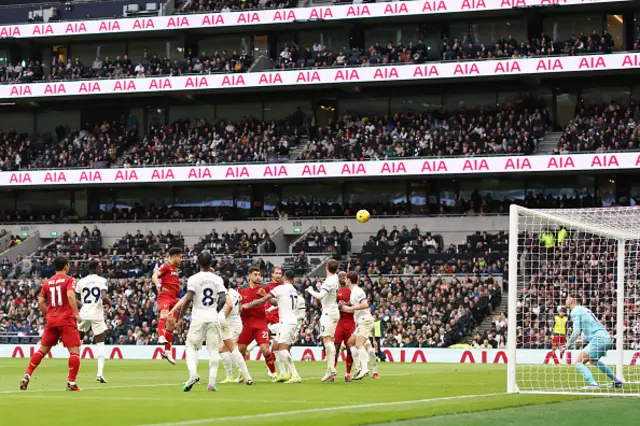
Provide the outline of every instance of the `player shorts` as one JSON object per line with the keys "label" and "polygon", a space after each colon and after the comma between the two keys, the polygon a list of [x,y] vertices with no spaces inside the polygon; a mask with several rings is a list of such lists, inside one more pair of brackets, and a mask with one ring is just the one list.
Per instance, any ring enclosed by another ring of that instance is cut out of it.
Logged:
{"label": "player shorts", "polygon": [[606,356],[608,350],[612,349],[613,345],[611,339],[607,338],[595,338],[581,351],[592,359],[597,360],[605,356]]}
{"label": "player shorts", "polygon": [[354,321],[340,319],[338,323],[336,329],[334,337],[334,342],[337,344],[344,343],[347,347],[347,343],[350,337],[355,333],[356,325]]}
{"label": "player shorts", "polygon": [[220,324],[217,322],[193,322],[190,326],[187,335],[187,342],[191,344],[195,350],[199,350],[202,346],[202,342],[206,340],[206,346],[209,351],[219,351],[222,344],[222,338]]}
{"label": "player shorts", "polygon": [[273,324],[268,324],[268,328],[271,336],[276,336],[279,334],[279,330],[281,326],[281,324],[280,323],[277,323]]}
{"label": "player shorts", "polygon": [[354,333],[356,337],[367,339],[371,336],[374,324],[373,320],[364,320],[360,322],[359,322]]}
{"label": "player shorts", "polygon": [[259,327],[249,324],[243,325],[243,329],[238,338],[237,343],[240,345],[248,345],[254,340],[260,345],[265,344],[269,344],[269,330],[267,326]]}
{"label": "player shorts", "polygon": [[565,345],[567,340],[566,335],[554,335],[553,338],[553,347],[555,348],[559,348],[557,347],[561,346]]}
{"label": "player shorts", "polygon": [[73,325],[64,325],[60,326],[46,326],[43,333],[41,341],[41,345],[51,347],[56,346],[60,340],[65,347],[77,347],[81,346],[79,332],[77,326]]}
{"label": "player shorts", "polygon": [[78,326],[79,331],[86,333],[90,329],[92,330],[94,335],[99,335],[104,333],[107,329],[107,327],[104,320],[98,320],[84,319]]}
{"label": "player shorts", "polygon": [[276,342],[279,344],[285,344],[289,345],[296,340],[298,333],[299,328],[298,323],[294,324],[279,324],[279,328],[278,333],[276,337]]}
{"label": "player shorts", "polygon": [[320,320],[320,332],[319,337],[334,337],[339,319],[339,315],[338,313],[331,315],[332,314],[322,313]]}
{"label": "player shorts", "polygon": [[157,302],[158,308],[158,312],[160,312],[165,311],[163,310],[169,311],[173,308],[178,301],[178,299],[173,297],[173,296],[166,295],[166,296],[161,293],[158,297]]}
{"label": "player shorts", "polygon": [[242,324],[230,324],[226,323],[221,324],[221,328],[222,338],[223,341],[233,339],[231,340],[237,341],[242,331]]}

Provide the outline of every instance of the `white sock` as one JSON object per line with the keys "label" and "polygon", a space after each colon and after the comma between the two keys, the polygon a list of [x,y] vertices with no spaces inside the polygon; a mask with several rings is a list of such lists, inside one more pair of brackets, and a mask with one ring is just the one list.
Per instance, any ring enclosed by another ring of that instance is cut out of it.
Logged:
{"label": "white sock", "polygon": [[217,350],[210,352],[209,369],[209,384],[215,384],[216,382],[219,365],[220,357],[219,352]]}
{"label": "white sock", "polygon": [[281,357],[289,372],[294,377],[300,376],[299,375],[296,368],[291,354],[289,350],[282,350],[280,351]]}
{"label": "white sock", "polygon": [[232,369],[233,365],[233,361],[231,353],[227,352],[224,352],[220,354],[222,361],[226,374],[227,377],[233,377],[233,371]]}
{"label": "white sock", "polygon": [[240,372],[244,374],[245,378],[249,378],[251,377],[248,371],[247,367],[246,362],[243,356],[240,352],[237,346],[231,354],[232,359],[234,363],[239,370]]}
{"label": "white sock", "polygon": [[369,357],[367,352],[365,348],[363,346],[362,348],[358,348],[359,358],[361,366],[363,370],[368,370],[368,365]]}
{"label": "white sock", "polygon": [[103,373],[105,358],[105,343],[103,342],[100,342],[96,343],[96,352],[98,368],[97,375],[102,377]]}
{"label": "white sock", "polygon": [[257,342],[254,340],[248,345],[246,350],[248,355],[249,354],[254,350],[252,349],[254,349],[258,346]]}
{"label": "white sock", "polygon": [[328,367],[327,371],[332,373],[335,374],[335,357],[336,351],[334,342],[329,341],[324,343],[326,358],[327,356],[327,361]]}
{"label": "white sock", "polygon": [[367,350],[368,355],[371,363],[372,371],[373,373],[377,373],[377,361],[375,352],[373,348],[374,347],[368,347]]}
{"label": "white sock", "polygon": [[348,349],[350,350],[353,360],[353,362],[357,369],[361,369],[359,358],[359,354],[358,350],[356,346],[353,346]]}
{"label": "white sock", "polygon": [[277,370],[278,370],[280,376],[282,376],[286,375],[286,368],[282,359],[280,351],[276,351],[275,354]]}
{"label": "white sock", "polygon": [[198,356],[196,351],[191,344],[187,343],[186,350],[186,364],[191,378],[197,375],[197,370]]}

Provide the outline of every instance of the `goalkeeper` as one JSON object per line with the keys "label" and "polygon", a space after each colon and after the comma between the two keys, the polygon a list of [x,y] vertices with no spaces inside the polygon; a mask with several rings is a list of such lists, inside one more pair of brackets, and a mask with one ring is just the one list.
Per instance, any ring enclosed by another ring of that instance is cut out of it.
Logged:
{"label": "goalkeeper", "polygon": [[573,347],[581,332],[585,334],[585,339],[588,343],[586,347],[580,352],[576,360],[575,367],[583,376],[588,383],[588,387],[582,388],[590,390],[600,388],[599,384],[595,381],[594,377],[589,369],[584,363],[590,361],[595,364],[597,368],[605,374],[613,381],[612,388],[617,388],[622,387],[622,383],[605,363],[600,360],[613,346],[609,333],[603,325],[597,320],[595,316],[588,308],[581,306],[575,297],[569,296],[566,302],[567,309],[570,311],[570,318],[573,324],[573,331],[566,345],[561,348],[561,353]]}

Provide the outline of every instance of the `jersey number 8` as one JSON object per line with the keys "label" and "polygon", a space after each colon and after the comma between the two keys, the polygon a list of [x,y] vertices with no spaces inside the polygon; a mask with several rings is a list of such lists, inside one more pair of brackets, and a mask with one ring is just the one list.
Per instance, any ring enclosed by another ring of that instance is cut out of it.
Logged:
{"label": "jersey number 8", "polygon": [[208,307],[208,306],[212,306],[214,303],[214,294],[213,289],[209,288],[204,288],[203,293],[202,305]]}

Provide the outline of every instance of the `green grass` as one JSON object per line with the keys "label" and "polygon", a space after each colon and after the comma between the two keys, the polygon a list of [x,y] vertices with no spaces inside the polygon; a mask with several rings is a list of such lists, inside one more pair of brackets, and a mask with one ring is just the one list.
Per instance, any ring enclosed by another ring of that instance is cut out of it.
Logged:
{"label": "green grass", "polygon": [[[408,419],[420,419],[406,425],[433,425],[448,424],[501,425],[514,424],[530,426],[541,424],[577,424],[581,426],[609,424],[598,419],[615,419],[615,425],[638,424],[638,401],[632,397],[627,399],[609,398],[584,401],[585,397],[549,395],[506,395],[506,369],[504,365],[458,364],[380,364],[381,381],[369,379],[348,384],[340,379],[333,384],[322,384],[319,380],[325,369],[325,363],[298,363],[298,368],[305,382],[299,385],[272,384],[267,381],[264,363],[252,362],[249,366],[256,382],[253,386],[239,385],[219,385],[219,393],[207,393],[206,388],[207,364],[201,361],[200,373],[204,383],[197,385],[191,393],[181,393],[181,385],[187,378],[186,366],[182,360],[174,367],[163,361],[137,361],[107,360],[105,370],[109,384],[103,385],[95,382],[96,360],[83,360],[78,383],[85,391],[81,393],[64,393],[67,367],[66,360],[45,359],[33,376],[28,392],[19,392],[18,383],[28,363],[27,359],[2,359],[0,363],[0,424],[11,425],[22,424],[72,425],[149,425],[174,424],[178,426],[215,424],[219,423],[251,425],[355,425],[390,422]],[[579,423],[556,423],[556,410],[564,419],[583,418]],[[597,411],[599,415],[588,416],[591,411]],[[218,376],[224,377],[222,369]]]}

